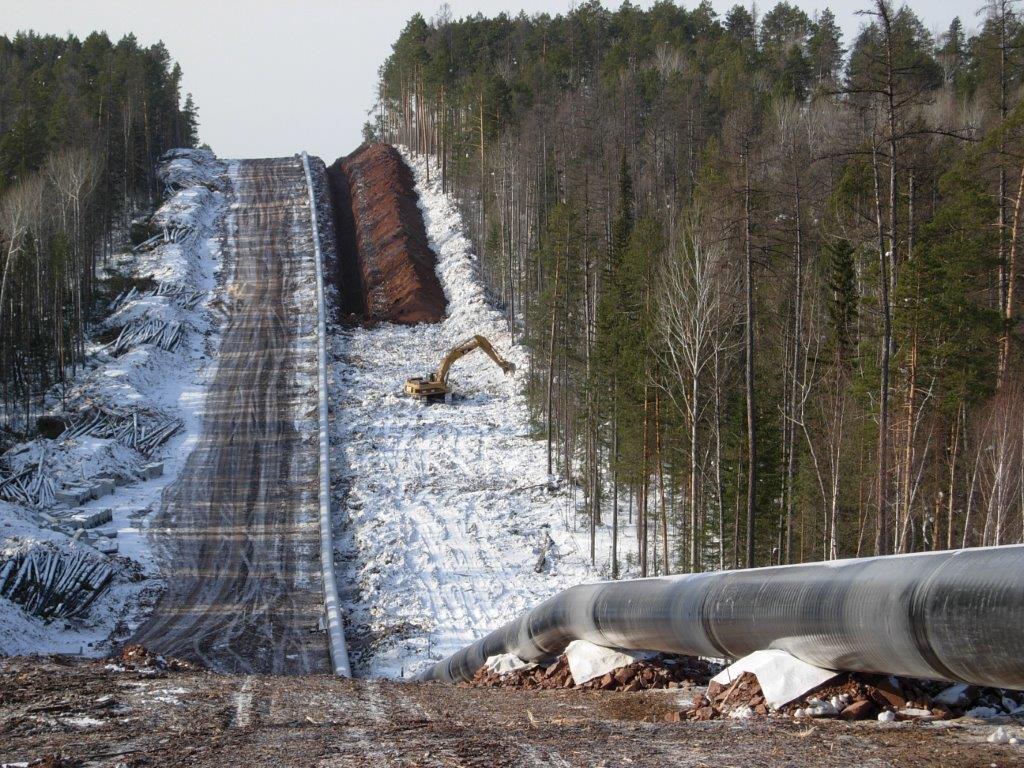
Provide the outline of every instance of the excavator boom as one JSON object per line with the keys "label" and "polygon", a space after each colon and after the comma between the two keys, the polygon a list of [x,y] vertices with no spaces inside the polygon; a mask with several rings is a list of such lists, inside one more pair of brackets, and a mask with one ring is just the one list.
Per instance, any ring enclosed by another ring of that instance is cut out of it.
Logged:
{"label": "excavator boom", "polygon": [[498,354],[487,338],[478,334],[471,338],[453,347],[443,359],[436,372],[422,378],[418,377],[408,379],[405,385],[405,392],[410,395],[423,398],[434,399],[442,399],[451,393],[448,384],[448,376],[452,365],[458,360],[467,354],[477,349],[481,349],[507,374],[514,372],[515,368],[514,364],[506,360]]}

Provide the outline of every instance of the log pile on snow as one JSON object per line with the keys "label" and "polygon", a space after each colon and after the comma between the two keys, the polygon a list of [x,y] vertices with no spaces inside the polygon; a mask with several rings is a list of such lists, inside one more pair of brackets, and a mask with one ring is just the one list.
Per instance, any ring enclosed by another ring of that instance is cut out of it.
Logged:
{"label": "log pile on snow", "polygon": [[72,439],[85,436],[114,440],[148,457],[183,428],[183,422],[179,419],[169,417],[153,409],[142,407],[121,408],[98,404],[94,404],[85,408],[71,419],[68,427],[59,439]]}
{"label": "log pile on snow", "polygon": [[156,296],[163,296],[173,298],[176,304],[183,309],[189,310],[194,309],[205,295],[204,292],[190,289],[186,286],[173,282],[159,282],[153,290],[145,291],[140,291],[137,286],[133,286],[116,297],[111,304],[110,313],[116,312],[122,307],[135,300]]}
{"label": "log pile on snow", "polygon": [[24,552],[16,553],[0,563],[0,595],[22,606],[25,611],[44,619],[69,618],[82,615],[100,594],[110,585],[114,572],[108,560],[83,549],[65,551],[54,547],[39,546]]}
{"label": "log pile on snow", "polygon": [[[845,672],[778,710],[783,714],[799,718],[836,718],[846,720],[877,719],[881,721],[914,720],[944,720],[962,716],[991,717],[1006,714],[1024,714],[1024,694],[991,688]],[[726,686],[712,681],[706,692],[695,697],[690,707],[671,719],[709,720],[723,718],[741,718],[768,715],[770,710],[757,677],[748,671]]]}
{"label": "log pile on snow", "polygon": [[221,172],[220,163],[212,151],[204,149],[195,149],[177,148],[168,151],[161,156],[158,172],[169,194],[179,190],[202,186],[207,188],[212,187],[211,180]]}
{"label": "log pile on snow", "polygon": [[[206,150],[176,150],[168,154],[158,173],[173,193],[154,214],[132,223],[132,250],[110,254],[99,295],[113,297],[106,321],[96,326],[83,365],[45,394],[46,413],[37,421],[38,435],[0,448],[0,626],[26,628],[24,639],[16,631],[0,633],[0,653],[22,653],[38,648],[41,652],[78,650],[99,632],[113,630],[128,603],[139,599],[131,561],[149,557],[147,547],[125,547],[128,557],[116,557],[124,518],[138,521],[156,506],[160,489],[155,485],[104,502],[104,497],[117,494],[117,487],[160,477],[170,441],[186,427],[175,385],[191,379],[206,348],[192,343],[213,330],[204,301],[216,287],[218,245],[216,240],[224,207],[229,168]],[[61,627],[60,619],[74,619]]]}
{"label": "log pile on snow", "polygon": [[161,232],[131,247],[131,252],[136,254],[150,251],[167,244],[178,244],[188,249],[195,248],[204,233],[193,227],[178,225],[170,225],[164,227]]}
{"label": "log pile on snow", "polygon": [[718,671],[718,666],[706,660],[695,657],[658,654],[649,659],[639,660],[581,684],[577,684],[572,675],[567,657],[563,654],[546,666],[532,666],[511,672],[503,673],[490,671],[486,665],[480,668],[470,682],[461,684],[466,687],[541,689],[582,689],[616,691],[634,691],[656,689],[683,688],[706,684],[712,675]]}
{"label": "log pile on snow", "polygon": [[[57,439],[59,446],[50,450],[46,440],[33,441],[22,448],[20,462],[7,458],[0,466],[0,500],[36,510],[48,510],[60,504],[77,506],[88,500],[113,492],[115,486],[127,478],[151,479],[161,473],[158,464],[140,465],[153,457],[157,450],[184,428],[183,422],[152,408],[139,406],[121,407],[109,405],[91,399],[76,412],[52,417],[55,423],[65,425]],[[83,437],[111,440],[137,452],[140,457],[138,469],[118,471],[113,474],[68,478],[75,471],[62,464],[59,454],[74,441]],[[35,446],[35,455],[29,450]]]}
{"label": "log pile on snow", "polygon": [[108,345],[109,352],[115,357],[120,355],[137,345],[151,343],[167,351],[174,351],[183,337],[182,323],[175,321],[165,321],[154,319],[143,319],[124,326],[116,339]]}
{"label": "log pile on snow", "polygon": [[20,470],[6,477],[0,471],[0,500],[37,508],[52,506],[56,500],[57,483],[46,473],[44,457],[40,459],[37,463],[24,466]]}

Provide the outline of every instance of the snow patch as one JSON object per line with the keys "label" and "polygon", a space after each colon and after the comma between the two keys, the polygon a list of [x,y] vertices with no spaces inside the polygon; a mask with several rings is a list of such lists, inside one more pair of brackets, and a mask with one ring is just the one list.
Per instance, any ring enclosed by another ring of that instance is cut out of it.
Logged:
{"label": "snow patch", "polygon": [[[550,489],[543,443],[533,438],[524,397],[526,351],[515,343],[502,316],[488,302],[477,272],[477,261],[454,200],[442,192],[434,176],[427,183],[424,161],[403,153],[414,172],[429,242],[438,257],[437,271],[448,300],[448,318],[436,325],[331,328],[329,357],[333,415],[332,451],[336,540],[340,559],[338,581],[347,609],[346,631],[355,668],[362,676],[411,677],[559,591],[597,576],[573,529],[575,502],[570,492]],[[521,373],[507,377],[483,354],[466,356],[453,367],[454,403],[427,405],[403,395],[405,379],[433,370],[451,347],[477,333],[484,334]]]}
{"label": "snow patch", "polygon": [[[117,569],[113,585],[81,619],[46,621],[25,613],[20,606],[0,597],[0,655],[67,653],[96,656],[108,652],[112,636],[125,637],[139,621],[142,602],[159,587],[155,559],[148,538],[148,523],[158,507],[163,490],[176,478],[199,435],[206,389],[212,371],[209,363],[218,342],[216,310],[222,294],[221,221],[225,210],[230,167],[205,150],[174,150],[158,171],[170,195],[150,219],[167,234],[152,249],[115,254],[109,266],[122,276],[144,282],[150,278],[161,290],[135,289],[119,297],[110,316],[97,330],[116,329],[136,320],[181,323],[182,335],[172,352],[150,343],[139,344],[114,357],[106,344],[94,339],[87,347],[87,357],[78,376],[64,388],[56,387],[45,398],[50,414],[76,416],[88,409],[147,409],[181,422],[180,431],[148,455],[116,439],[84,435],[51,440],[40,438],[12,447],[0,460],[0,473],[16,472],[40,463],[58,488],[99,483],[104,476],[118,480],[113,492],[71,506],[50,501],[35,506],[0,502],[0,563],[8,556],[45,544],[67,551],[116,541],[117,553],[111,560]],[[87,514],[110,512],[111,521],[75,540],[64,519],[73,512]],[[162,465],[162,475],[145,468],[154,462]]]}

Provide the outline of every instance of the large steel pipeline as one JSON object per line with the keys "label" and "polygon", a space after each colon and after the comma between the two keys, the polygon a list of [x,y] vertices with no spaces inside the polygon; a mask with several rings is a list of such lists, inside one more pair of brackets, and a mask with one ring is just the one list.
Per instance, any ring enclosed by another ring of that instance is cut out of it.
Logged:
{"label": "large steel pipeline", "polygon": [[572,640],[583,639],[603,646],[737,659],[759,649],[781,649],[809,663],[830,669],[891,674],[1024,690],[1024,545],[879,557],[580,585],[564,591],[422,673],[420,680],[468,681],[490,656],[511,653],[529,662],[557,657]]}

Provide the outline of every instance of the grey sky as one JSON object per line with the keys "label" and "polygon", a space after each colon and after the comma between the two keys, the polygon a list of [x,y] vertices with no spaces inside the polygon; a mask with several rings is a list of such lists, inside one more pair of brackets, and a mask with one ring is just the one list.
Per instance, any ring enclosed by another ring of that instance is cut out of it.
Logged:
{"label": "grey sky", "polygon": [[[192,92],[199,108],[201,137],[223,158],[288,155],[305,148],[329,161],[354,149],[360,141],[360,131],[372,102],[377,70],[409,16],[417,10],[430,19],[441,4],[401,0],[350,2],[319,0],[176,0],[167,3],[148,0],[0,0],[0,33],[9,35],[24,29],[63,35],[71,32],[81,37],[95,30],[105,30],[113,39],[133,31],[142,45],[162,40],[183,69],[185,90]],[[475,13],[564,12],[571,4],[566,0],[448,0],[455,18]],[[957,11],[968,28],[976,27],[973,6],[955,10],[950,0],[919,0],[909,3],[931,30],[944,29]],[[809,13],[831,6],[849,41],[863,20],[854,14],[870,0],[794,0]],[[736,0],[712,0],[721,14]],[[775,0],[762,0],[757,7],[769,9]],[[605,0],[605,6],[617,7],[619,0]],[[690,0],[685,6],[694,7],[700,0]],[[637,3],[648,8],[650,0]]]}

